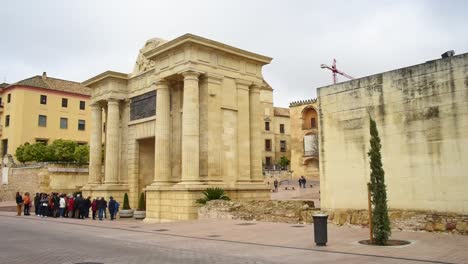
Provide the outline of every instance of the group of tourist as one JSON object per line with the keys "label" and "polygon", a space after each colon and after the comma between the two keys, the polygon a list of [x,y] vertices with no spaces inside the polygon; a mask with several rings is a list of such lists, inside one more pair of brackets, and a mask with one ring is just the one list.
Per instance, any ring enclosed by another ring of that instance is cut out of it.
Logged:
{"label": "group of tourist", "polygon": [[298,181],[299,181],[299,188],[306,188],[306,180],[304,176],[301,176]]}
{"label": "group of tourist", "polygon": [[97,216],[100,221],[107,217],[107,209],[108,209],[111,221],[115,219],[118,212],[120,204],[111,196],[109,201],[106,201],[104,197],[98,197],[91,200],[91,197],[84,198],[79,194],[69,195],[58,193],[37,193],[33,199],[31,198],[29,193],[27,191],[23,196],[18,192],[16,193],[17,215],[20,216],[23,211],[25,216],[30,215],[30,208],[34,206],[36,216],[45,217],[52,217],[56,218],[61,217],[82,219],[89,218],[90,208],[92,213],[92,219],[95,220]]}

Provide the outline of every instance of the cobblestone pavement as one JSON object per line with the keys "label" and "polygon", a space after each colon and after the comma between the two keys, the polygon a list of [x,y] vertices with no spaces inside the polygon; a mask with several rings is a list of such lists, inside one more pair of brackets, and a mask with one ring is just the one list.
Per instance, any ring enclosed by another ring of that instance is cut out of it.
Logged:
{"label": "cobblestone pavement", "polygon": [[340,227],[329,226],[329,242],[327,247],[315,247],[313,240],[313,228],[309,225],[294,225],[278,223],[267,223],[225,220],[203,220],[187,222],[156,224],[147,224],[135,220],[101,221],[70,219],[39,218],[35,216],[17,217],[8,212],[0,212],[0,263],[45,263],[49,264],[58,263],[226,263],[383,263],[468,263],[468,237],[459,235],[407,232],[394,232],[393,238],[413,241],[412,245],[400,247],[379,247],[359,245],[356,241],[367,238],[367,230],[358,228]]}

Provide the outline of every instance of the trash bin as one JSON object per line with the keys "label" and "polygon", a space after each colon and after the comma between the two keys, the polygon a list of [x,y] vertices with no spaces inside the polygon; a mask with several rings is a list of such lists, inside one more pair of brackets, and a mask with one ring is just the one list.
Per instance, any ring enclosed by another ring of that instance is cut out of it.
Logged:
{"label": "trash bin", "polygon": [[326,246],[327,240],[327,223],[328,215],[326,214],[315,214],[314,216],[313,214],[314,232],[314,239],[317,246]]}

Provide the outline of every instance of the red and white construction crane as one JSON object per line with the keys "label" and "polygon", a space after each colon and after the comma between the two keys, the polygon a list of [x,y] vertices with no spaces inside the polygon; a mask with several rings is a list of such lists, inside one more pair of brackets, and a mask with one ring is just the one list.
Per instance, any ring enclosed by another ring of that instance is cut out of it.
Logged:
{"label": "red and white construction crane", "polygon": [[336,84],[337,82],[337,74],[339,74],[349,79],[354,79],[353,77],[337,69],[336,64],[336,59],[333,59],[333,63],[331,67],[325,64],[321,64],[320,66],[321,68],[325,68],[331,70],[333,75],[333,83]]}

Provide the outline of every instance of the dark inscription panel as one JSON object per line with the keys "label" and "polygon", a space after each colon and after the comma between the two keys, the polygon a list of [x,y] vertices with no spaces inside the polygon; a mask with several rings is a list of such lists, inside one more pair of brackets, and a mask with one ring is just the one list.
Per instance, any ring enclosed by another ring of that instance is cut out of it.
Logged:
{"label": "dark inscription panel", "polygon": [[152,91],[147,93],[131,98],[130,113],[130,120],[135,120],[153,116],[156,114],[156,91]]}

